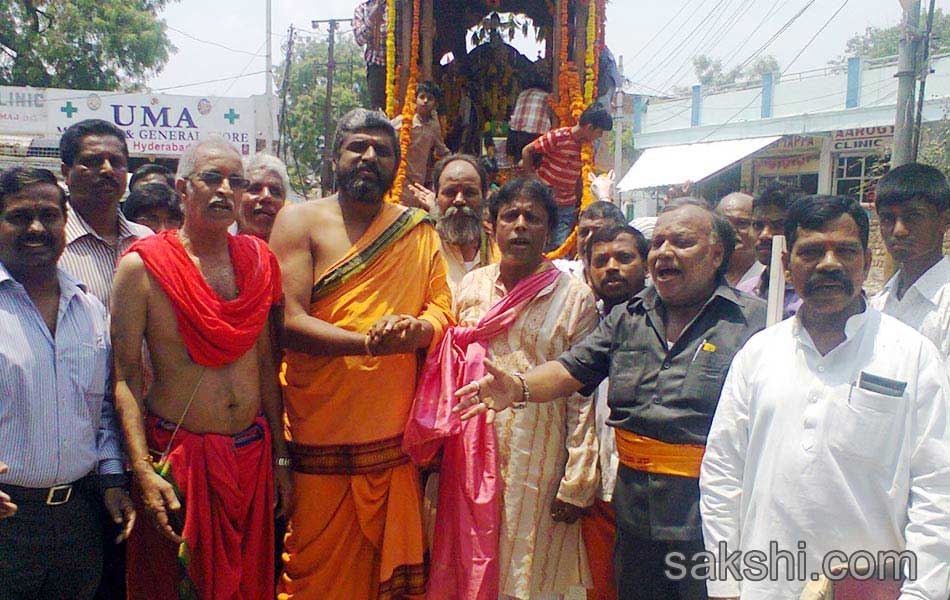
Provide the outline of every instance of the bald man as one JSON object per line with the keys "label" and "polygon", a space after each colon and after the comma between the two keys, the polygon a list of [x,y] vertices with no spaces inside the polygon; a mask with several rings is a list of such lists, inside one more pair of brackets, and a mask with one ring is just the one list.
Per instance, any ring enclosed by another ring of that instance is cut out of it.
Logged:
{"label": "bald man", "polygon": [[725,277],[730,286],[735,287],[741,282],[759,277],[765,266],[756,261],[755,240],[752,227],[752,212],[753,196],[742,192],[733,192],[723,197],[715,210],[730,222],[737,234],[737,243],[729,263]]}

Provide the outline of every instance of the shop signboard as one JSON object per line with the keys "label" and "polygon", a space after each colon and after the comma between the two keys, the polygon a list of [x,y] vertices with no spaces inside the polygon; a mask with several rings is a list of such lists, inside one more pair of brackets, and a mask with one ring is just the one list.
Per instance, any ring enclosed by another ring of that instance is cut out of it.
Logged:
{"label": "shop signboard", "polygon": [[255,153],[255,120],[253,100],[248,98],[207,97],[158,94],[126,94],[56,89],[46,89],[47,135],[58,138],[69,126],[84,119],[97,118],[113,123],[125,132],[130,154],[134,156],[163,156],[178,157],[191,144],[212,135],[219,135],[232,142],[244,156]]}
{"label": "shop signboard", "polygon": [[45,90],[40,88],[0,86],[0,135],[9,134],[42,134],[46,132],[46,97]]}
{"label": "shop signboard", "polygon": [[836,130],[832,138],[834,152],[868,152],[887,151],[892,144],[894,133],[894,125]]}

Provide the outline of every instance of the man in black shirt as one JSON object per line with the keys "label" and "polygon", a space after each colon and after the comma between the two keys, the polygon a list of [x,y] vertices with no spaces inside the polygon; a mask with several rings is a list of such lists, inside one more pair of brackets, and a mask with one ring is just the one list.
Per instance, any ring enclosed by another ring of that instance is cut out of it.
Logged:
{"label": "man in black shirt", "polygon": [[647,261],[653,284],[638,294],[621,310],[614,310],[585,340],[559,357],[524,374],[502,372],[487,360],[488,375],[460,389],[456,394],[464,399],[456,410],[466,417],[489,410],[500,410],[524,401],[541,402],[580,390],[590,393],[605,378],[610,376],[609,425],[615,427],[620,464],[613,500],[618,525],[614,560],[619,596],[623,599],[706,599],[705,582],[689,577],[690,557],[702,550],[698,478],[706,438],[731,359],[753,333],[764,327],[766,307],[763,301],[730,289],[723,276],[736,240],[730,224],[695,199],[680,199],[667,206],[658,218]]}

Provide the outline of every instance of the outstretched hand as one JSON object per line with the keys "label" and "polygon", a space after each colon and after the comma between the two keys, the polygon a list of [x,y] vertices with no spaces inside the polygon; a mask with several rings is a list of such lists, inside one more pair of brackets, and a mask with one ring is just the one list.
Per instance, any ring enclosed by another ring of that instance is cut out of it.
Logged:
{"label": "outstretched hand", "polygon": [[433,191],[418,183],[410,183],[407,190],[411,193],[413,199],[423,208],[428,211],[431,211],[435,205],[436,197],[436,193]]}
{"label": "outstretched hand", "polygon": [[460,418],[464,421],[490,410],[497,412],[509,408],[521,399],[522,394],[521,383],[517,378],[497,367],[494,362],[489,359],[484,359],[486,375],[458,389],[455,393],[455,397],[460,399],[460,403],[453,408],[453,413],[462,413]]}

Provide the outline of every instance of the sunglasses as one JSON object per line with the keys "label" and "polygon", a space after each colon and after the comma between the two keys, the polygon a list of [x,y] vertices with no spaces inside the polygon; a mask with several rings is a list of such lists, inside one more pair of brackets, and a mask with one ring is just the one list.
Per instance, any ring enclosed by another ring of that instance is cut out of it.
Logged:
{"label": "sunglasses", "polygon": [[218,187],[226,178],[231,189],[246,190],[249,185],[249,181],[247,179],[237,175],[231,175],[226,177],[222,174],[216,171],[204,171],[194,174],[193,176],[210,187]]}

